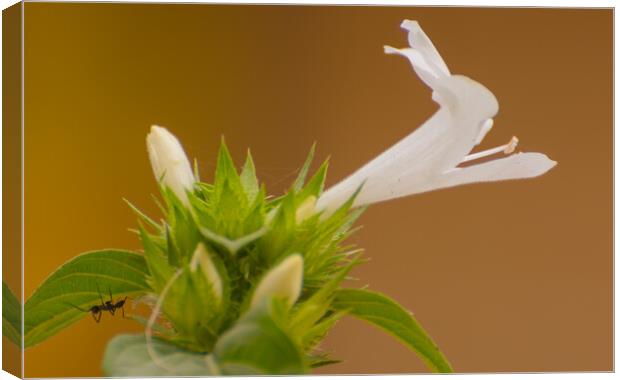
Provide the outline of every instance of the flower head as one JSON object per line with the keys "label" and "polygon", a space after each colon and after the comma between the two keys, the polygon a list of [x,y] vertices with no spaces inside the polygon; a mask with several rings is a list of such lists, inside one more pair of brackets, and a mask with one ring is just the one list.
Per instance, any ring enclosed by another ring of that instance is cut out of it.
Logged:
{"label": "flower head", "polygon": [[385,53],[401,55],[408,59],[420,79],[432,89],[432,100],[439,104],[439,110],[420,127],[351,175],[325,192],[317,201],[317,209],[329,214],[345,202],[363,184],[353,206],[360,206],[409,195],[470,183],[536,177],[550,170],[557,163],[541,153],[518,153],[501,158],[461,168],[460,164],[498,153],[510,154],[514,152],[518,140],[514,138],[505,145],[481,152],[470,154],[471,150],[482,141],[493,125],[493,118],[498,111],[498,103],[493,93],[481,84],[465,76],[452,74],[434,46],[416,21],[405,20],[401,26],[408,31],[409,47],[401,49],[385,46]]}
{"label": "flower head", "polygon": [[165,128],[153,125],[147,137],[147,148],[154,175],[158,181],[173,191],[176,196],[187,206],[188,202],[186,191],[191,190],[195,182],[195,179],[188,159],[178,139]]}

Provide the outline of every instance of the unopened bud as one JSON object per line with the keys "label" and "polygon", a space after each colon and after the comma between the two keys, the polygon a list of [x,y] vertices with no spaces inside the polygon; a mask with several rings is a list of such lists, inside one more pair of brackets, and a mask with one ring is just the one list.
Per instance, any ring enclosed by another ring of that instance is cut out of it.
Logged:
{"label": "unopened bud", "polygon": [[302,290],[303,272],[303,257],[299,254],[292,254],[273,268],[269,270],[259,283],[253,295],[251,302],[251,307],[255,307],[266,299],[273,297],[277,297],[285,299],[290,308],[297,300]]}
{"label": "unopened bud", "polygon": [[192,189],[195,182],[195,180],[190,163],[178,139],[165,128],[157,126],[152,126],[150,132],[147,136],[147,148],[152,167],[156,180],[161,180],[163,185],[171,189],[178,198],[187,206],[189,202],[186,191]]}
{"label": "unopened bud", "polygon": [[199,243],[194,252],[190,265],[190,270],[195,273],[199,267],[212,288],[214,296],[216,297],[218,301],[221,301],[223,296],[222,281],[217,269],[212,260],[203,243]]}

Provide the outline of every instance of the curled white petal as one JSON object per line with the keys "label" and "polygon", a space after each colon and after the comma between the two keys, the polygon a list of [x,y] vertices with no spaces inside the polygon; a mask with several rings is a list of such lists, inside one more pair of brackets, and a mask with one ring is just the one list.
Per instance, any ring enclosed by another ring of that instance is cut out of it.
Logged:
{"label": "curled white petal", "polygon": [[429,63],[422,53],[412,48],[397,49],[390,46],[384,46],[384,52],[387,54],[395,54],[404,56],[409,60],[414,70],[423,82],[433,89],[436,80],[441,77],[441,73],[435,70],[437,69],[430,63]]}
{"label": "curled white petal", "polygon": [[185,191],[191,190],[195,182],[195,180],[190,163],[178,139],[165,128],[157,126],[152,126],[150,132],[147,136],[147,148],[153,172],[157,180],[161,180],[163,185],[171,189],[178,198],[187,206],[189,202]]}
{"label": "curled white petal", "polygon": [[410,62],[414,70],[423,82],[434,89],[437,80],[451,75],[447,66],[437,50],[431,41],[421,28],[417,21],[406,20],[402,22],[401,27],[409,32],[408,34],[409,48],[396,49],[390,46],[385,46],[384,50],[386,54],[397,54],[406,57]]}
{"label": "curled white petal", "polygon": [[255,290],[251,302],[251,307],[255,307],[266,299],[273,297],[279,297],[285,299],[290,308],[295,303],[301,293],[303,277],[303,257],[299,254],[294,254],[289,256],[273,268],[269,270],[261,280]]}
{"label": "curled white petal", "polygon": [[408,41],[410,46],[422,52],[426,58],[438,72],[440,72],[447,76],[450,75],[450,71],[439,53],[430,39],[422,29],[417,21],[411,20],[404,20],[401,24],[401,28],[402,28],[408,31]]}

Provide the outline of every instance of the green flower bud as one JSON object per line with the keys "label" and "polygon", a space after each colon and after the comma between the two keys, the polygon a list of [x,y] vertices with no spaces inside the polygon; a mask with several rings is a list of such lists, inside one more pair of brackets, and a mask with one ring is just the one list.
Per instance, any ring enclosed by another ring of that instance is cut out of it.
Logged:
{"label": "green flower bud", "polygon": [[200,267],[200,270],[211,286],[213,294],[221,303],[223,293],[222,280],[214,264],[203,243],[199,243],[194,252],[190,265],[190,269],[194,274]]}
{"label": "green flower bud", "polygon": [[171,286],[163,304],[163,311],[178,333],[181,341],[189,349],[201,351],[209,351],[215,342],[222,323],[225,318],[224,285],[217,266],[215,265],[204,244],[199,243],[195,250],[191,260]]}

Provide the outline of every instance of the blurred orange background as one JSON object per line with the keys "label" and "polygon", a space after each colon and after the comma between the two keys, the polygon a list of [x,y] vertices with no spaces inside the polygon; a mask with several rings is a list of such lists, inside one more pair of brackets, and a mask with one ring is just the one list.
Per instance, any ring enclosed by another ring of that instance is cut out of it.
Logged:
{"label": "blurred orange background", "polygon": [[[27,297],[59,265],[81,252],[109,247],[139,249],[138,239],[126,229],[136,225],[135,217],[122,200],[124,196],[151,215],[159,215],[150,195],[157,192],[145,149],[145,137],[151,123],[166,126],[179,137],[190,156],[198,158],[203,179],[211,180],[220,136],[224,135],[239,164],[248,146],[253,151],[259,174],[271,193],[278,194],[289,185],[313,141],[318,141],[318,158],[332,157],[328,184],[332,184],[416,128],[437,109],[427,89],[403,58],[383,55],[382,45],[406,46],[406,34],[398,27],[403,19],[419,20],[453,72],[477,79],[496,94],[501,110],[481,149],[506,143],[513,134],[520,138],[522,151],[542,151],[560,164],[549,173],[534,180],[474,185],[414,196],[370,207],[359,223],[365,227],[352,238],[372,261],[356,270],[357,283],[387,293],[414,312],[459,372],[550,371],[612,371],[612,10],[465,8],[25,3],[25,293]],[[138,323],[105,316],[99,325],[87,318],[25,352],[25,377],[102,376],[100,365],[106,342],[117,333],[141,331]],[[323,346],[345,362],[320,369],[318,373],[395,373],[427,371],[419,359],[389,336],[361,322],[346,318],[335,327]]]}

